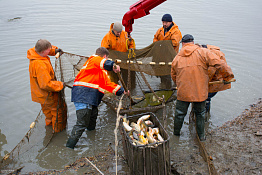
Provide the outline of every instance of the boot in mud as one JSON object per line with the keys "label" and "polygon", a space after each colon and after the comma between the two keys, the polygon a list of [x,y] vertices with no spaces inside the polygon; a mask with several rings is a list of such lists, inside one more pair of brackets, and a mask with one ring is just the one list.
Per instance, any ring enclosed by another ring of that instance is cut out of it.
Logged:
{"label": "boot in mud", "polygon": [[78,141],[78,139],[69,138],[66,144],[66,147],[73,149],[74,149],[74,148]]}
{"label": "boot in mud", "polygon": [[197,133],[199,137],[200,141],[205,141],[205,102],[195,102],[194,105],[194,110],[196,117],[196,127]]}
{"label": "boot in mud", "polygon": [[180,119],[176,117],[175,116],[174,123],[174,133],[173,134],[177,136],[180,136],[180,132],[183,124],[184,119]]}
{"label": "boot in mud", "polygon": [[178,100],[177,99],[176,106],[175,114],[174,125],[174,135],[175,135],[179,136],[180,135],[180,131],[182,127],[184,120],[185,115],[186,117],[188,107],[190,103],[189,102],[185,102]]}
{"label": "boot in mud", "polygon": [[85,130],[89,125],[91,115],[92,111],[92,110],[87,108],[85,109],[81,109],[76,111],[77,117],[77,121],[73,128],[69,139],[67,143],[68,147],[73,149]]}

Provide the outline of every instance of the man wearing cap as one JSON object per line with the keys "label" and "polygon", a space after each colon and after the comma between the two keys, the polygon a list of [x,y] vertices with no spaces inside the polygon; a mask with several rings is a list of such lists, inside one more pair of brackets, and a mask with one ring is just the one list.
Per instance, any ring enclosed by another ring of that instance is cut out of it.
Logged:
{"label": "man wearing cap", "polygon": [[104,47],[108,49],[115,50],[122,52],[126,52],[128,49],[133,48],[134,48],[134,44],[133,40],[128,40],[128,44],[127,42],[128,48],[126,46],[126,42],[128,38],[128,36],[127,32],[123,31],[122,28],[123,28],[121,23],[117,22],[111,24],[109,32],[106,34],[102,40],[101,45],[101,47]]}
{"label": "man wearing cap", "polygon": [[[122,52],[127,52],[129,48],[130,49],[131,49],[135,47],[134,41],[133,40],[129,40],[127,32],[124,31],[121,23],[117,22],[111,24],[109,32],[106,34],[102,40],[101,45],[101,47],[105,47],[105,48]],[[117,83],[118,79],[117,75],[112,72],[109,72],[110,80],[116,83]],[[127,79],[128,73],[126,69],[121,69],[124,81],[127,82]],[[133,71],[131,71],[131,79],[134,83],[135,81],[135,72]]]}
{"label": "man wearing cap", "polygon": [[205,133],[204,129],[205,117],[205,101],[208,96],[208,81],[209,83],[208,68],[210,67],[214,67],[221,72],[222,77],[224,81],[228,81],[234,77],[231,68],[222,60],[216,55],[206,48],[202,48],[194,44],[194,39],[192,35],[188,34],[183,36],[182,41],[182,47],[180,51],[176,56],[172,62],[171,69],[171,76],[173,80],[177,86],[177,97],[175,114],[174,125],[174,135],[180,135],[180,131],[190,103],[193,103],[193,111],[196,117],[196,129],[200,140],[203,141],[205,140]]}
{"label": "man wearing cap", "polygon": [[164,16],[163,14],[162,21],[163,27],[159,28],[154,36],[153,42],[159,41],[162,40],[171,40],[174,48],[177,53],[178,53],[179,49],[179,43],[182,37],[182,35],[177,25],[173,22],[172,17],[170,14],[165,14]]}

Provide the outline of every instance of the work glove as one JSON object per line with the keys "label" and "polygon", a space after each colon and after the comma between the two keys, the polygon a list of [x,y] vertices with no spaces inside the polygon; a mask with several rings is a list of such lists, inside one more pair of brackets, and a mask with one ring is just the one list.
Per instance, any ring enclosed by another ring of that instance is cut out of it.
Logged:
{"label": "work glove", "polygon": [[55,48],[55,53],[56,55],[59,51],[60,57],[63,53],[63,50],[60,48],[56,49]]}

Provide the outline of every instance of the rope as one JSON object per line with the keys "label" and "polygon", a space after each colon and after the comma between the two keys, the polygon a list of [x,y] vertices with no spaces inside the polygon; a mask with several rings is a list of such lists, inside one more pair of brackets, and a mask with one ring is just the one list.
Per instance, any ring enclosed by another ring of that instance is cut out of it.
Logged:
{"label": "rope", "polygon": [[100,174],[104,175],[91,161],[87,158],[85,157],[86,160],[97,170]]}
{"label": "rope", "polygon": [[195,115],[193,111],[193,105],[192,103],[192,107],[189,117],[190,121],[194,121],[195,123],[195,127],[197,139],[199,146],[200,151],[202,154],[203,159],[207,162],[208,166],[209,174],[212,175],[216,175],[218,174],[212,161],[212,157],[208,155],[207,151],[203,142],[200,141],[197,131],[196,126],[197,128],[196,124],[196,120]]}
{"label": "rope", "polygon": [[117,117],[116,126],[114,130],[115,138],[115,152],[116,166],[116,175],[117,175],[117,149],[118,143],[117,136],[118,126],[119,128],[120,117],[119,113],[122,106],[122,100],[124,96],[124,94],[123,94],[120,99],[119,104],[117,111]]}

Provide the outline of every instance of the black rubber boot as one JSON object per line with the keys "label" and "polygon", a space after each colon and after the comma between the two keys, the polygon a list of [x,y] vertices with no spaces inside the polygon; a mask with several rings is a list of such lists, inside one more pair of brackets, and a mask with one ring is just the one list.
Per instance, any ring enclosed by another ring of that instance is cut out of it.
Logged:
{"label": "black rubber boot", "polygon": [[184,118],[182,119],[175,117],[174,122],[174,135],[180,136],[180,132],[183,124]]}
{"label": "black rubber boot", "polygon": [[81,136],[82,136],[82,134],[89,125],[91,114],[92,110],[87,108],[85,109],[78,110],[76,111],[77,117],[77,121],[72,130],[71,135],[68,141],[68,146],[66,147],[69,147],[73,149]]}
{"label": "black rubber boot", "polygon": [[74,149],[74,148],[78,141],[78,139],[69,138],[66,144],[66,147],[73,149]]}
{"label": "black rubber boot", "polygon": [[180,131],[182,127],[184,120],[185,115],[186,117],[188,107],[190,103],[189,102],[185,102],[177,100],[176,105],[175,113],[174,126],[174,135],[180,136],[178,135],[180,135]]}
{"label": "black rubber boot", "polygon": [[204,141],[205,139],[205,101],[203,102],[195,102],[194,105],[194,110],[196,117],[196,128],[200,141]]}
{"label": "black rubber boot", "polygon": [[93,106],[90,119],[89,124],[87,128],[89,131],[94,130],[96,126],[96,121],[98,114],[98,108],[95,106]]}

